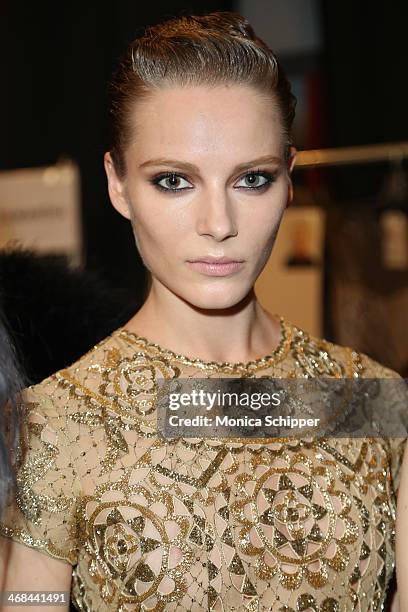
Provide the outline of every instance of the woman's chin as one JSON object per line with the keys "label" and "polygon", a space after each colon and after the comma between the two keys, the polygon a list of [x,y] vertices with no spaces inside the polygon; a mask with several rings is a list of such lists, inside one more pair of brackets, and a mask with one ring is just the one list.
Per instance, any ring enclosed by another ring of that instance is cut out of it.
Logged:
{"label": "woman's chin", "polygon": [[209,290],[204,289],[185,294],[185,293],[179,296],[194,307],[207,310],[232,308],[241,302],[246,296],[249,290],[248,288],[236,287],[235,289],[231,287],[227,289],[225,288],[219,291]]}

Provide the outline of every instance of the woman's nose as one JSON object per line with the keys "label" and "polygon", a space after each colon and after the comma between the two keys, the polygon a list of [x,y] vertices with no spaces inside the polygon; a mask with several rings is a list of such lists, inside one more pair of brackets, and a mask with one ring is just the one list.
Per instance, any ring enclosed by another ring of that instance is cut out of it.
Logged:
{"label": "woman's nose", "polygon": [[219,241],[223,240],[227,237],[237,235],[236,216],[233,204],[225,191],[217,190],[210,194],[209,192],[198,202],[197,211],[197,231],[199,235],[208,235]]}

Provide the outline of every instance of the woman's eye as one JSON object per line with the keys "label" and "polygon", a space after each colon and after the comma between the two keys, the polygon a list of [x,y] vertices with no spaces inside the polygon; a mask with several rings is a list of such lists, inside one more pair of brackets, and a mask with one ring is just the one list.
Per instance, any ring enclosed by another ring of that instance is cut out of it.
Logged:
{"label": "woman's eye", "polygon": [[192,184],[180,175],[173,173],[168,174],[159,176],[153,179],[153,183],[163,190],[170,191],[178,191],[192,188]]}
{"label": "woman's eye", "polygon": [[[194,188],[193,186],[187,179],[180,175],[175,173],[167,173],[154,177],[151,181],[156,187],[164,191],[171,192],[176,192]],[[273,175],[265,171],[252,171],[244,175],[234,186],[236,188],[241,188],[249,190],[256,190],[267,189],[270,183],[271,183],[275,180]]]}
{"label": "woman's eye", "polygon": [[259,189],[266,186],[273,181],[273,177],[269,173],[263,172],[250,172],[240,179],[240,181],[234,186],[249,189]]}

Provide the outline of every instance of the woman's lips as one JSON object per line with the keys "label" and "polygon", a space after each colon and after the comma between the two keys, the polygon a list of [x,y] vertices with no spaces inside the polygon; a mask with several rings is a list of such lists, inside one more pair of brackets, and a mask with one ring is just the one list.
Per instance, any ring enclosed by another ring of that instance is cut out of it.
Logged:
{"label": "woman's lips", "polygon": [[193,262],[187,261],[189,266],[196,271],[206,275],[215,276],[224,276],[229,275],[236,272],[241,269],[245,262],[235,261],[217,263],[215,262],[195,261]]}

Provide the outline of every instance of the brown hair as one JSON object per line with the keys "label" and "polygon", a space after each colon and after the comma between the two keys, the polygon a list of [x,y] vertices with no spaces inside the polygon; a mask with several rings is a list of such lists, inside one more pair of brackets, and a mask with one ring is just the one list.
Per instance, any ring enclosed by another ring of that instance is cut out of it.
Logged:
{"label": "brown hair", "polygon": [[285,140],[285,154],[287,159],[291,142],[291,129],[295,113],[296,99],[292,93],[290,84],[272,50],[257,36],[247,20],[236,12],[214,12],[200,16],[184,15],[147,28],[143,34],[130,43],[115,72],[109,86],[109,107],[111,126],[111,155],[118,175],[122,177],[126,174],[124,151],[131,141],[132,127],[131,118],[135,102],[149,95],[154,89],[169,85],[213,85],[231,83],[251,85],[276,100],[280,112]]}

